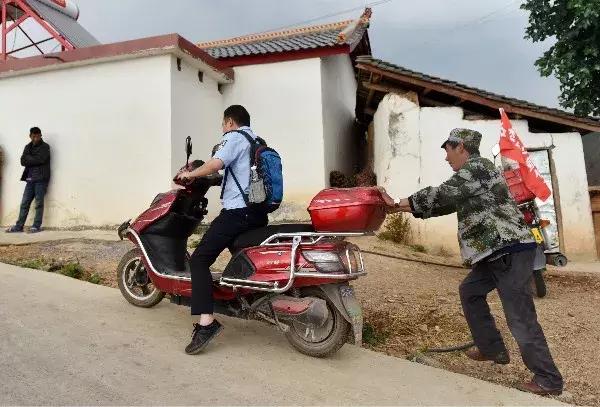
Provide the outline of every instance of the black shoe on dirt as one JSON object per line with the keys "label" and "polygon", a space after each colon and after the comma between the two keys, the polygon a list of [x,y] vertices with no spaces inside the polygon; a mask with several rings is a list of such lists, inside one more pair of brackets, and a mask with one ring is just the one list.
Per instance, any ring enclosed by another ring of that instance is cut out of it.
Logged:
{"label": "black shoe on dirt", "polygon": [[186,354],[194,355],[200,353],[212,339],[218,335],[223,329],[223,326],[215,319],[211,324],[206,326],[202,326],[199,324],[194,324],[194,329],[192,335],[192,339],[189,345],[185,349]]}
{"label": "black shoe on dirt", "polygon": [[493,356],[489,356],[482,354],[480,350],[476,347],[465,352],[466,356],[471,359],[477,361],[492,361],[497,364],[505,365],[510,363],[510,358],[508,352],[503,351]]}
{"label": "black shoe on dirt", "polygon": [[15,226],[11,226],[4,231],[7,233],[21,233],[24,231],[22,227]]}

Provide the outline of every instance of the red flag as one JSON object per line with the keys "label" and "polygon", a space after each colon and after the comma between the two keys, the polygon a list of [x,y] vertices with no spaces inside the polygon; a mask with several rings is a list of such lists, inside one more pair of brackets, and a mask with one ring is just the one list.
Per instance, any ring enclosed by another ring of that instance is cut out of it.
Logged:
{"label": "red flag", "polygon": [[533,163],[523,144],[519,138],[504,110],[500,107],[500,112],[502,124],[502,128],[499,142],[501,155],[516,161],[519,165],[521,176],[525,185],[535,196],[544,201],[552,194],[545,181]]}

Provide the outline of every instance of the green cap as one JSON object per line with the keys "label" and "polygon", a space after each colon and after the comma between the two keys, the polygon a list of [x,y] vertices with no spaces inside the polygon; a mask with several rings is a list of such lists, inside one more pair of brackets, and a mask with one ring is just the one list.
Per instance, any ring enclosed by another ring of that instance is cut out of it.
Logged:
{"label": "green cap", "polygon": [[450,142],[450,141],[462,143],[467,147],[474,149],[479,149],[480,143],[482,138],[482,134],[478,131],[464,128],[456,128],[451,131],[447,140],[442,144],[441,148],[445,148],[446,143]]}

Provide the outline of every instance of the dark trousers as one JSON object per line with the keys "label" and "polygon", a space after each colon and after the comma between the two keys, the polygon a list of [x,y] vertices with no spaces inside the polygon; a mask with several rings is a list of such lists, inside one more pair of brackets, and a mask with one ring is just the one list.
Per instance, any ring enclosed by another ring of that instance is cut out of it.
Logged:
{"label": "dark trousers", "polygon": [[483,355],[492,356],[507,350],[492,316],[486,298],[493,289],[497,289],[502,303],[508,326],[519,347],[524,364],[534,373],[534,381],[545,388],[554,389],[563,388],[563,380],[552,358],[542,329],[538,322],[530,285],[535,254],[535,249],[508,254],[492,262],[482,261],[476,264],[461,284],[459,289],[462,306],[475,343]]}
{"label": "dark trousers", "polygon": [[264,212],[260,212],[248,208],[224,210],[215,218],[201,240],[198,246],[191,256],[190,262],[191,270],[192,290],[191,315],[212,314],[214,310],[213,290],[213,282],[210,268],[222,251],[229,247],[239,235],[253,229],[266,226],[268,222],[268,217]]}
{"label": "dark trousers", "polygon": [[35,208],[35,215],[33,225],[33,227],[40,228],[42,223],[44,207],[44,200],[48,185],[48,181],[38,181],[34,182],[27,182],[23,195],[21,204],[19,218],[15,225],[19,228],[23,228],[29,213],[31,204],[35,198],[36,203]]}

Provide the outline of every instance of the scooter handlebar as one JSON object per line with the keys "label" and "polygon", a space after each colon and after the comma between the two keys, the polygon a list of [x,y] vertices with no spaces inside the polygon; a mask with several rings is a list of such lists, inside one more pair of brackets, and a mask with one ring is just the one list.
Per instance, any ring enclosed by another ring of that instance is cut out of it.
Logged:
{"label": "scooter handlebar", "polygon": [[221,185],[223,177],[217,173],[206,176],[193,179],[181,179],[177,176],[183,172],[189,172],[199,167],[204,163],[200,160],[197,160],[179,169],[172,181],[177,185],[182,186],[187,188],[192,186],[195,183],[201,183],[205,185],[212,186],[216,186]]}

